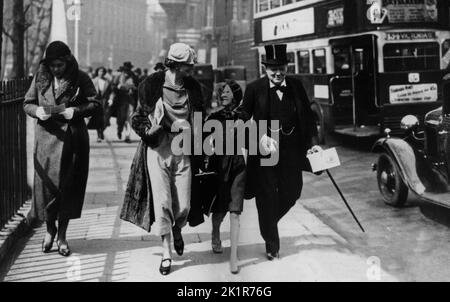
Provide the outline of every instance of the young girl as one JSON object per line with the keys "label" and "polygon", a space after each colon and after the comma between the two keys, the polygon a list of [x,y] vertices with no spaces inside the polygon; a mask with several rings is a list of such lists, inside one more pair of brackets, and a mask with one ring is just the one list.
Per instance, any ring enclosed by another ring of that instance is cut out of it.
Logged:
{"label": "young girl", "polygon": [[[218,190],[216,199],[211,209],[212,215],[212,249],[214,253],[223,253],[220,237],[220,226],[228,211],[230,213],[230,239],[231,243],[230,264],[230,270],[233,274],[237,274],[239,270],[238,265],[237,249],[239,237],[239,219],[243,209],[243,202],[245,189],[246,173],[246,169],[244,157],[235,151],[234,155],[215,155],[211,159],[218,176]],[[226,130],[225,124],[227,120],[236,120],[238,114],[236,110],[242,99],[242,90],[238,83],[232,80],[228,80],[221,89],[220,94],[221,106],[207,118],[220,121]],[[226,144],[224,141],[224,154],[226,149]],[[226,134],[222,135],[225,139]]]}

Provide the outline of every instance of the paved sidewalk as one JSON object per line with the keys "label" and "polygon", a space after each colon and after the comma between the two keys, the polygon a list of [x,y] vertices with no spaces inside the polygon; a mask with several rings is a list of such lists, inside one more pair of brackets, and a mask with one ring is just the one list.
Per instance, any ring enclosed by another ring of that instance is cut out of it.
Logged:
{"label": "paved sidewalk", "polygon": [[[45,227],[36,228],[28,237],[21,240],[0,273],[0,281],[119,281],[123,282],[136,281],[190,281],[195,282],[252,281],[371,281],[367,276],[370,266],[368,259],[369,255],[363,255],[353,252],[352,245],[298,203],[280,223],[281,247],[281,260],[270,262],[265,258],[263,241],[259,233],[257,215],[254,200],[245,202],[245,207],[241,219],[239,255],[241,272],[237,275],[231,275],[228,267],[229,243],[229,225],[227,216],[222,227],[224,254],[216,255],[212,253],[210,237],[211,223],[209,219],[201,226],[184,229],[185,253],[181,258],[174,253],[173,269],[171,274],[164,277],[160,275],[158,269],[161,257],[160,238],[147,233],[132,225],[119,219],[124,192],[136,143],[129,145],[117,140],[114,127],[106,131],[107,142],[99,143],[95,142],[95,134],[91,132],[91,157],[90,172],[85,205],[82,218],[71,222],[68,233],[68,238],[73,254],[70,258],[64,258],[55,253],[41,254],[41,241],[45,233]],[[380,270],[382,281],[396,281],[396,279],[385,272]],[[305,201],[314,201],[313,197]],[[134,142],[138,142],[135,135]],[[306,177],[306,182],[311,178]]]}

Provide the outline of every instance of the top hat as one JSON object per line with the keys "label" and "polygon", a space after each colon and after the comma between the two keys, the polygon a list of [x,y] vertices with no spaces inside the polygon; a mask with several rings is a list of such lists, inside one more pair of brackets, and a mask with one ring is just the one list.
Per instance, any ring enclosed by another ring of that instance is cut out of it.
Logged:
{"label": "top hat", "polygon": [[286,54],[287,45],[285,44],[275,44],[271,45],[267,45],[265,46],[266,56],[264,60],[262,60],[262,64],[269,65],[286,65],[288,64],[287,53]]}
{"label": "top hat", "polygon": [[126,70],[131,71],[133,68],[134,67],[131,62],[127,61],[128,62],[124,62],[122,68],[121,66],[122,70]]}

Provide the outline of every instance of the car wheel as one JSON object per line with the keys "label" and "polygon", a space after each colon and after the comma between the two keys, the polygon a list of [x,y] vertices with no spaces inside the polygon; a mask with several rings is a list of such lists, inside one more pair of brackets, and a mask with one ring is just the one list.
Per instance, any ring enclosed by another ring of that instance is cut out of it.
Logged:
{"label": "car wheel", "polygon": [[382,153],[378,159],[377,174],[377,180],[379,189],[383,197],[386,204],[397,207],[402,207],[406,202],[408,195],[408,188],[405,184],[401,176],[399,167],[395,161],[391,156],[386,153]]}

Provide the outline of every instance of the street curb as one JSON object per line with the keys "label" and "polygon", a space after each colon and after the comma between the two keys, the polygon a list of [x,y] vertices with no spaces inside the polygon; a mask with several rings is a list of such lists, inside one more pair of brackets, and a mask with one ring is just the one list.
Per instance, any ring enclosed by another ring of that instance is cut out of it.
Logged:
{"label": "street curb", "polygon": [[15,216],[14,216],[6,223],[4,228],[0,230],[0,265],[7,258],[9,253],[17,241],[29,232],[32,228],[34,220],[31,216],[31,200],[26,202],[19,210]]}

